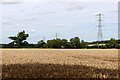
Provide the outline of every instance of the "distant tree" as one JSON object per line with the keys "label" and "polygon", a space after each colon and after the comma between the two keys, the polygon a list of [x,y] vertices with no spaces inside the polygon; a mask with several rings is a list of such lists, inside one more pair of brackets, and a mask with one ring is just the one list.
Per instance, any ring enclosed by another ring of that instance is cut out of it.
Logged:
{"label": "distant tree", "polygon": [[43,48],[48,48],[48,47],[47,43],[43,45]]}
{"label": "distant tree", "polygon": [[72,44],[69,42],[67,42],[64,47],[65,48],[73,48]]}
{"label": "distant tree", "polygon": [[58,39],[48,40],[47,43],[48,48],[61,48],[62,44],[62,43],[61,39],[57,38]]}
{"label": "distant tree", "polygon": [[118,44],[120,44],[120,38],[118,41]]}
{"label": "distant tree", "polygon": [[65,49],[65,47],[68,42],[68,40],[66,39],[62,39],[62,45]]}
{"label": "distant tree", "polygon": [[25,40],[22,44],[23,47],[28,47],[29,45],[30,44],[26,41]]}
{"label": "distant tree", "polygon": [[56,48],[61,48],[62,44],[62,40],[58,38],[56,39],[55,40]]}
{"label": "distant tree", "polygon": [[5,45],[9,48],[11,48],[15,47],[14,44],[14,42],[9,43],[8,45]]}
{"label": "distant tree", "polygon": [[83,48],[87,48],[88,44],[89,43],[87,43],[83,40],[81,40],[81,47]]}
{"label": "distant tree", "polygon": [[48,40],[47,43],[47,47],[50,48],[54,48],[55,46],[54,42],[55,44],[55,40],[54,39],[52,40]]}
{"label": "distant tree", "polygon": [[29,36],[29,34],[25,34],[25,31],[24,30],[20,32],[16,35],[18,36],[13,36],[7,37],[12,40],[14,41],[11,43],[18,47],[20,47],[26,44],[29,44],[27,43],[29,42],[25,41]]}
{"label": "distant tree", "polygon": [[37,47],[42,48],[44,48],[44,46],[46,43],[42,40],[40,40],[39,42],[38,40]]}
{"label": "distant tree", "polygon": [[80,48],[80,41],[79,37],[73,37],[75,38],[71,38],[70,41],[71,44],[73,48]]}
{"label": "distant tree", "polygon": [[106,42],[106,46],[109,48],[117,48],[118,46],[118,41],[113,38],[111,38],[107,44]]}
{"label": "distant tree", "polygon": [[36,45],[37,44],[29,44],[28,48],[37,48]]}

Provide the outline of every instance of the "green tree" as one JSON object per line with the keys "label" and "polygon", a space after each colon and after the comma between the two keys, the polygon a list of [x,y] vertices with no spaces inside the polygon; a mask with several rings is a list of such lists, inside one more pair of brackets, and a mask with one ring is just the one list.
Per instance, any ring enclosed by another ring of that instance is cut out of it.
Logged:
{"label": "green tree", "polygon": [[61,48],[62,44],[62,40],[58,38],[55,40],[55,42],[56,46],[55,44],[56,48]]}
{"label": "green tree", "polygon": [[48,48],[48,47],[47,43],[43,45],[43,48]]}
{"label": "green tree", "polygon": [[68,42],[68,40],[66,39],[62,39],[62,46],[65,47]]}
{"label": "green tree", "polygon": [[37,47],[42,48],[44,48],[44,46],[46,43],[42,40],[40,40],[39,42],[38,40]]}
{"label": "green tree", "polygon": [[47,47],[50,48],[54,48],[55,44],[54,45],[55,41],[56,40],[47,40]]}
{"label": "green tree", "polygon": [[80,38],[78,37],[73,37],[75,38],[71,38],[70,41],[71,44],[73,48],[80,48]]}
{"label": "green tree", "polygon": [[5,46],[9,48],[14,48],[15,46],[14,47],[14,42],[12,42],[8,44]]}
{"label": "green tree", "polygon": [[69,42],[66,43],[64,48],[73,48],[72,44]]}
{"label": "green tree", "polygon": [[48,48],[61,48],[62,44],[62,43],[61,39],[57,38],[58,39],[48,40],[47,43]]}
{"label": "green tree", "polygon": [[113,38],[111,38],[107,44],[106,42],[106,46],[109,48],[117,48],[118,46],[118,41]]}
{"label": "green tree", "polygon": [[12,40],[14,41],[12,42],[15,46],[20,47],[26,44],[29,44],[27,43],[29,42],[25,41],[29,36],[29,34],[25,34],[25,31],[24,30],[20,32],[16,35],[18,36],[13,36],[7,37]]}
{"label": "green tree", "polygon": [[89,43],[87,43],[83,40],[81,40],[81,47],[83,48],[87,48],[88,44]]}

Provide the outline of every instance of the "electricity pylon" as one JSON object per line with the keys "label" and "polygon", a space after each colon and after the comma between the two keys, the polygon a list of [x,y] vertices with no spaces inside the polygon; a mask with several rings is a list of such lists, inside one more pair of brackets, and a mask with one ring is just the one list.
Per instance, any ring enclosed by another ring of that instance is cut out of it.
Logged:
{"label": "electricity pylon", "polygon": [[[103,19],[102,21],[102,15],[104,15],[100,13],[95,16],[98,16],[98,21],[97,19],[98,23],[98,26],[97,24],[98,30],[98,36],[97,37],[98,41],[102,41],[103,36],[102,31],[102,26],[103,28],[102,23]],[[97,43],[98,45],[98,49],[99,47],[99,43]]]}

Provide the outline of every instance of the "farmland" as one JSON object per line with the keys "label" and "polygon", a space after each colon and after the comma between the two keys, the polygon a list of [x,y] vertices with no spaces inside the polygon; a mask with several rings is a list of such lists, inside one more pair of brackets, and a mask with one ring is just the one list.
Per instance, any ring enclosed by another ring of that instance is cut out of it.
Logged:
{"label": "farmland", "polygon": [[116,49],[76,49],[2,49],[2,77],[5,78],[117,78],[118,76],[118,50]]}

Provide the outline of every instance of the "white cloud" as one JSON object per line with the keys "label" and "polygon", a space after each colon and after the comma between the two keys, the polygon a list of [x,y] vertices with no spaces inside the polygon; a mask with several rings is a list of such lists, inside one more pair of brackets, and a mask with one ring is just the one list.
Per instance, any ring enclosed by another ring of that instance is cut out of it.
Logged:
{"label": "white cloud", "polygon": [[62,24],[55,24],[55,27],[64,27],[66,25]]}
{"label": "white cloud", "polygon": [[37,19],[37,17],[32,17],[31,20],[33,20]]}
{"label": "white cloud", "polygon": [[17,27],[24,28],[25,26],[24,25],[16,24],[15,26]]}
{"label": "white cloud", "polygon": [[80,4],[73,2],[75,3],[70,3],[67,9],[66,8],[67,11],[78,10],[84,9],[86,7],[84,5]]}
{"label": "white cloud", "polygon": [[53,14],[57,13],[53,11],[48,11],[40,13],[42,15]]}
{"label": "white cloud", "polygon": [[39,18],[36,17],[27,17],[29,18],[24,18],[24,20],[35,20]]}
{"label": "white cloud", "polygon": [[40,22],[36,23],[39,25],[43,24],[45,23]]}
{"label": "white cloud", "polygon": [[5,4],[17,4],[23,2],[23,0],[0,0],[0,3]]}
{"label": "white cloud", "polygon": [[118,2],[120,0],[82,0],[82,2]]}
{"label": "white cloud", "polygon": [[34,33],[36,31],[32,29],[31,32]]}
{"label": "white cloud", "polygon": [[7,25],[14,25],[14,23],[13,22],[2,20],[4,21],[0,21],[0,23]]}
{"label": "white cloud", "polygon": [[0,0],[0,2],[8,3],[12,3],[23,2],[119,2],[119,0],[33,0],[35,1],[31,0]]}
{"label": "white cloud", "polygon": [[84,21],[82,20],[78,21],[81,23]]}
{"label": "white cloud", "polygon": [[[33,0],[36,2],[118,2],[120,0]],[[26,1],[34,1],[32,0],[23,0]]]}
{"label": "white cloud", "polygon": [[73,26],[75,24],[80,24],[84,22],[83,20],[78,20],[80,21],[73,22],[71,26]]}

